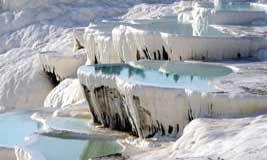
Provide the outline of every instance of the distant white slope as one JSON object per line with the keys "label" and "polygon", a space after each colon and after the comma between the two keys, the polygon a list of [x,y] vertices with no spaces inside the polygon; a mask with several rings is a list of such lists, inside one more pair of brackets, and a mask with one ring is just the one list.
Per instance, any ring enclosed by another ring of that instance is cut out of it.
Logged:
{"label": "distant white slope", "polygon": [[132,159],[138,159],[140,158],[148,160],[167,159],[190,160],[229,160],[227,159],[236,160],[251,160],[255,159],[260,160],[265,160],[267,155],[267,143],[266,139],[267,133],[267,115],[260,115],[262,116],[244,118],[236,119],[197,119],[193,121],[186,127],[182,136],[174,145],[165,149],[150,152],[133,157]]}
{"label": "distant white slope", "polygon": [[103,6],[105,4],[110,4],[111,6],[115,6],[116,3],[118,7],[119,6],[127,6],[136,4],[144,2],[147,3],[168,3],[176,1],[177,0],[55,0],[18,0],[0,0],[0,3],[3,9],[12,9],[12,10],[16,9],[33,8],[50,5],[58,4],[62,3],[63,4],[77,4],[84,3],[91,4],[95,4],[99,6]]}
{"label": "distant white slope", "polygon": [[51,25],[45,25],[38,23],[37,24],[33,24],[26,27],[24,27],[13,32],[3,33],[5,34],[0,35],[0,54],[2,54],[14,48],[21,48],[25,47],[30,48],[36,51],[55,51],[59,52],[63,54],[72,54],[73,46],[73,36],[72,29]]}
{"label": "distant white slope", "polygon": [[165,4],[140,4],[133,7],[129,9],[129,10],[127,13],[120,18],[130,20],[133,19],[146,19],[155,18],[163,16],[175,16],[183,9],[185,9],[179,6],[179,3],[175,2],[177,3]]}
{"label": "distant white slope", "polygon": [[9,108],[17,107],[21,108],[32,107],[41,107],[43,100],[52,88],[52,86],[44,73],[42,73],[40,65],[37,58],[36,51],[30,49],[24,48],[18,48],[11,50],[5,54],[0,56],[0,82],[1,80],[0,87],[0,110],[3,110]]}

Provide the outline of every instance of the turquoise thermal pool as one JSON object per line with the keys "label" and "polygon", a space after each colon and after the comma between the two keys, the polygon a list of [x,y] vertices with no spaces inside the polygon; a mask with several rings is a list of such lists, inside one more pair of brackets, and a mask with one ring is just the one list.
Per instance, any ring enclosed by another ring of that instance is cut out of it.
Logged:
{"label": "turquoise thermal pool", "polygon": [[[43,126],[39,123],[31,119],[33,112],[29,111],[19,111],[17,112],[13,112],[0,114],[0,147],[15,148],[13,147],[18,146],[21,148],[26,149],[26,151],[30,153],[34,153],[33,156],[41,156],[48,160],[56,160],[60,159],[69,160],[83,160],[91,158],[113,154],[120,153],[122,149],[121,145],[111,140],[89,139],[70,139],[58,137],[52,137],[41,135],[34,133]],[[63,130],[65,129],[69,131],[73,130],[78,131],[82,129],[86,130],[86,120],[82,120],[71,118],[51,118],[51,120],[48,120],[48,125],[54,125],[54,127],[59,128]]]}
{"label": "turquoise thermal pool", "polygon": [[194,90],[198,91],[211,92],[216,91],[215,87],[208,82],[213,78],[226,75],[232,72],[232,70],[228,68],[219,66],[207,65],[203,64],[187,63],[166,63],[148,62],[144,68],[137,68],[127,64],[98,65],[84,66],[80,67],[80,71],[88,74],[97,76],[102,75],[115,76],[115,77],[133,84],[138,84],[152,86],[171,88],[186,89]]}

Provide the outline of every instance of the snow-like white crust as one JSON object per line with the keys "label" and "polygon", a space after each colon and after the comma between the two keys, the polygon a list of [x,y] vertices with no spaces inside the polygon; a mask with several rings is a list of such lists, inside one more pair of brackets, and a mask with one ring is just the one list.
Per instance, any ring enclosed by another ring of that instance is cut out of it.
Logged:
{"label": "snow-like white crust", "polygon": [[134,156],[130,159],[136,160],[140,159],[151,160],[151,159],[156,160],[165,159],[169,160],[178,159],[192,160],[215,159],[229,159],[238,160],[242,159],[246,160],[255,159],[264,160],[267,151],[266,146],[266,137],[267,125],[266,127],[267,118],[265,114],[261,115],[243,118],[231,119],[214,119],[202,118],[194,120],[185,127],[184,132],[181,138],[177,140],[175,144],[163,149],[157,149],[153,151]]}
{"label": "snow-like white crust", "polygon": [[[229,37],[204,37],[186,36],[176,35],[158,32],[140,30],[129,26],[122,25],[112,29],[112,33],[102,33],[101,30],[93,29],[89,27],[85,32],[84,39],[85,47],[87,51],[87,64],[93,64],[96,58],[99,63],[117,63],[137,60],[137,52],[141,53],[141,58],[144,57],[143,52],[144,49],[148,49],[150,59],[155,59],[154,53],[163,52],[162,48],[164,47],[171,60],[185,60],[189,59],[198,60],[215,60],[234,59],[240,57],[248,57],[253,55],[258,49],[267,48],[267,39],[261,36],[248,36],[240,37],[240,35]],[[201,28],[198,28],[196,34],[201,34]]]}
{"label": "snow-like white crust", "polygon": [[47,107],[59,108],[74,104],[81,101],[85,101],[85,98],[83,89],[81,85],[77,79],[67,79],[62,82],[49,93],[44,102],[44,106]]}
{"label": "snow-like white crust", "polygon": [[[129,25],[118,22],[117,26],[115,25],[106,30],[100,25],[90,25],[85,29],[83,41],[87,52],[87,64],[94,64],[97,59],[97,63],[115,63],[131,61],[137,59],[137,52],[141,52],[141,58],[145,58],[142,54],[143,49],[147,49],[150,59],[156,59],[154,52],[162,51],[163,46],[168,53],[171,60],[185,60],[189,59],[198,60],[218,60],[231,59],[241,57],[250,57],[258,51],[256,50],[267,48],[267,41],[264,36],[266,31],[265,27],[253,27],[229,26],[227,25],[258,24],[267,23],[266,14],[263,10],[240,10],[236,11],[232,10],[218,10],[206,7],[210,4],[206,2],[201,3],[195,2],[179,2],[166,5],[146,5],[144,4],[136,6],[129,11],[128,14],[121,18],[128,19]],[[192,36],[185,36],[173,34],[169,34],[152,30],[150,31],[138,29],[133,25],[130,25],[134,18],[139,17],[142,19],[148,19],[165,16],[172,16],[176,14],[178,22],[188,23],[192,24],[193,31]],[[219,31],[230,36],[213,36],[209,37],[203,36],[208,26],[210,26]],[[171,8],[175,10],[169,13],[165,13],[165,8]],[[144,15],[144,17],[140,16],[144,12],[150,12]]]}
{"label": "snow-like white crust", "polygon": [[0,56],[0,66],[1,64],[0,71],[1,78],[0,89],[0,103],[1,109],[7,109],[16,108],[39,107],[43,105],[43,101],[46,96],[52,88],[52,86],[45,74],[42,73],[41,67],[38,61],[38,57],[36,51],[29,49],[23,48],[25,49],[19,48],[21,49],[15,49],[11,50],[6,54]]}

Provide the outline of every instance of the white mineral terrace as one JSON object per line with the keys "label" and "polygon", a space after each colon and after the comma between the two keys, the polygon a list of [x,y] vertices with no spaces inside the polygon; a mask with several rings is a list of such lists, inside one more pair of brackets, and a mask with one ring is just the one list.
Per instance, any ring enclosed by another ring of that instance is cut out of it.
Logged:
{"label": "white mineral terrace", "polygon": [[[77,36],[84,45],[87,55],[87,64],[104,63],[117,63],[137,60],[141,59],[164,60],[211,60],[238,59],[238,58],[251,57],[260,49],[267,48],[267,40],[264,34],[260,34],[248,35],[236,32],[226,32],[219,27],[222,25],[213,25],[216,24],[226,24],[204,19],[211,17],[208,15],[202,15],[204,11],[200,8],[192,10],[192,16],[197,18],[193,20],[192,24],[185,24],[177,21],[177,17],[167,17],[156,20],[137,20],[128,22],[110,21],[99,22],[94,24],[92,23],[85,29],[83,37],[81,36]],[[248,17],[253,17],[250,14],[254,14],[259,15],[254,11],[247,11],[250,15],[246,16],[242,11],[223,11],[219,13],[225,18],[233,18],[234,23],[225,23],[228,24],[243,24],[243,22],[237,22],[238,17],[244,17],[247,21]],[[266,13],[261,11],[260,12],[261,18],[266,18]],[[253,22],[260,18],[253,18],[248,22]],[[231,13],[240,15],[235,18]],[[217,20],[223,20],[223,18],[214,18]],[[253,27],[252,26],[247,29],[252,31]],[[221,27],[228,28],[225,25]]]}
{"label": "white mineral terrace", "polygon": [[[238,117],[255,113],[266,109],[267,101],[266,94],[252,94],[244,90],[244,93],[240,92],[239,94],[235,95],[227,91],[214,89],[210,89],[209,85],[204,84],[211,80],[215,81],[218,77],[227,75],[232,78],[238,74],[234,72],[230,73],[227,68],[220,66],[214,66],[210,65],[206,66],[204,64],[168,62],[153,62],[143,61],[135,64],[140,67],[143,63],[144,69],[130,67],[124,71],[125,64],[120,68],[116,65],[106,65],[86,66],[80,68],[78,72],[78,76],[81,82],[85,87],[87,99],[95,122],[102,124],[107,127],[120,130],[131,132],[141,137],[150,137],[156,134],[177,136],[181,135],[184,127],[192,120],[196,118],[205,117],[221,118],[224,117]],[[168,81],[168,78],[175,79],[175,75],[178,75],[176,86],[169,81],[167,85],[161,82],[161,76],[167,76],[164,81]],[[162,73],[163,70],[169,73]],[[210,66],[210,71],[206,71]],[[156,76],[154,72],[159,73]],[[194,88],[190,85],[196,85]],[[178,69],[176,72],[174,68]],[[160,71],[155,70],[156,68]]]}

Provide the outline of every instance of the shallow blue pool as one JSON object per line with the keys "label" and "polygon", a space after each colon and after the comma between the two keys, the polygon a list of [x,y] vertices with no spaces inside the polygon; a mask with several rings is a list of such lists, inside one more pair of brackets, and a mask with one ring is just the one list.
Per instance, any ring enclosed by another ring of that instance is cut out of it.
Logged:
{"label": "shallow blue pool", "polygon": [[31,135],[34,131],[39,130],[37,129],[41,127],[41,124],[31,120],[30,115],[31,117],[32,112],[27,112],[21,111],[23,112],[18,112],[4,113],[0,114],[0,146],[5,147],[12,148],[17,145],[25,143],[24,142],[24,138]]}
{"label": "shallow blue pool", "polygon": [[[98,74],[114,76],[134,84],[141,84],[145,85],[162,87],[171,88],[183,88],[192,90],[203,91],[207,92],[216,91],[215,87],[209,83],[209,80],[213,78],[226,75],[232,72],[232,70],[228,68],[219,66],[215,66],[202,64],[186,63],[170,63],[168,66],[168,63],[163,64],[164,62],[156,64],[153,64],[153,62],[149,62],[151,63],[150,67],[147,63],[145,68],[137,68],[127,64],[98,65],[84,66],[80,67],[81,72],[86,72],[92,74]],[[161,69],[165,68],[166,73],[160,71],[160,67]]]}
{"label": "shallow blue pool", "polygon": [[[42,135],[34,134],[41,126],[41,124],[35,121],[31,120],[30,116],[34,113],[30,111],[19,111],[17,112],[13,112],[0,114],[0,147],[14,148],[16,145],[22,148],[26,148],[31,153],[36,153],[33,155],[40,155],[48,160],[56,160],[60,159],[69,160],[89,160],[87,159],[92,158],[118,153],[120,153],[122,149],[121,145],[111,140],[87,139],[71,139],[63,138],[64,136],[62,134],[62,138],[58,137],[51,137]],[[68,130],[77,130],[86,129],[86,125],[84,120],[79,120],[72,118],[53,118],[55,119],[48,120],[51,125],[56,122],[55,126],[63,130],[66,128]]]}

